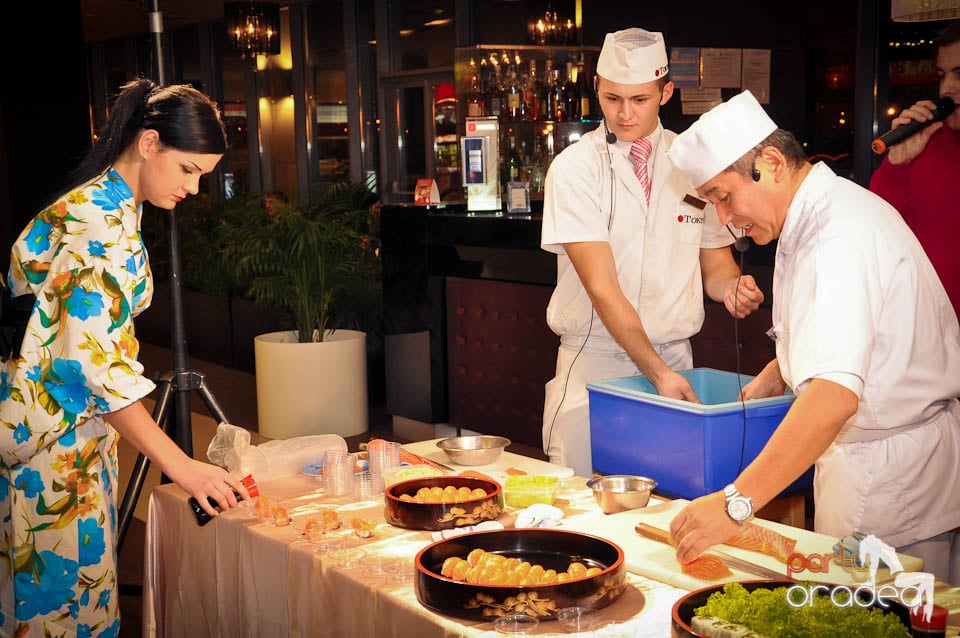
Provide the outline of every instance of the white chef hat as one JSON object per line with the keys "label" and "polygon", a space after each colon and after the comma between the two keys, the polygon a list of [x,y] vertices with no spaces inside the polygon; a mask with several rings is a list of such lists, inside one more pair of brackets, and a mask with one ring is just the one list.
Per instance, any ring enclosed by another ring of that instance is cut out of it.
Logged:
{"label": "white chef hat", "polygon": [[771,134],[778,128],[748,89],[738,95],[704,113],[693,125],[676,137],[666,154],[677,168],[695,187],[699,187],[723,171]]}
{"label": "white chef hat", "polygon": [[663,37],[660,32],[651,32],[638,28],[629,28],[616,32],[607,34],[597,62],[596,74],[610,81],[620,84],[642,84],[656,80],[666,75],[669,69],[667,56]]}

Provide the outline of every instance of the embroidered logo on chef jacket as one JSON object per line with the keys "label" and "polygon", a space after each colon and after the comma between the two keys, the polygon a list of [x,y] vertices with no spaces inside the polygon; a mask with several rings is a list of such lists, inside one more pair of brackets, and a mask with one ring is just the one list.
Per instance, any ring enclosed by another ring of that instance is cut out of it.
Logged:
{"label": "embroidered logo on chef jacket", "polygon": [[699,198],[689,194],[686,194],[682,202],[700,211],[700,215],[680,213],[676,216],[679,223],[698,224],[702,224],[704,221],[704,216],[702,212],[705,208],[707,202]]}

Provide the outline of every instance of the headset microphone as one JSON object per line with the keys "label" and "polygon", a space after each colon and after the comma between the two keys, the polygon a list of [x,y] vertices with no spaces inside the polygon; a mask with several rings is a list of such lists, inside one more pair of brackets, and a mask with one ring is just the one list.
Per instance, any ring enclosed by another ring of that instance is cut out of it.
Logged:
{"label": "headset microphone", "polygon": [[738,237],[728,225],[726,225],[727,230],[735,238],[734,246],[735,250],[742,254],[748,250],[751,244],[750,238],[744,235]]}
{"label": "headset microphone", "polygon": [[752,178],[755,182],[759,182],[761,178],[761,173],[758,168],[754,166],[751,174]]}
{"label": "headset microphone", "polygon": [[609,145],[614,145],[617,141],[617,135],[610,131],[604,119],[604,126],[606,133],[605,141]]}

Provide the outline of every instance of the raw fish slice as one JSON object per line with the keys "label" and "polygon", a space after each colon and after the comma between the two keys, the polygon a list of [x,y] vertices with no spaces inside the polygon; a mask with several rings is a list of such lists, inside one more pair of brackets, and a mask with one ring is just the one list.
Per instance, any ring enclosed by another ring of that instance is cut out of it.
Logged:
{"label": "raw fish slice", "polygon": [[739,534],[725,541],[725,544],[743,549],[759,552],[773,557],[785,564],[794,550],[797,540],[785,536],[771,529],[749,522],[743,525]]}
{"label": "raw fish slice", "polygon": [[706,581],[715,581],[732,575],[730,569],[723,563],[719,557],[708,554],[704,554],[692,561],[682,564],[682,572],[687,575]]}

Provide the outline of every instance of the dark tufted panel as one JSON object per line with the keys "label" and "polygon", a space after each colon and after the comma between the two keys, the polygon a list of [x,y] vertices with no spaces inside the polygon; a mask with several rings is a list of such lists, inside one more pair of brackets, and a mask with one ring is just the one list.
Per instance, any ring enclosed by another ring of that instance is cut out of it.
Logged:
{"label": "dark tufted panel", "polygon": [[545,312],[553,287],[476,279],[450,277],[446,279],[449,424],[479,432],[507,436],[511,440],[540,448],[545,383],[553,376],[559,339],[546,325]]}
{"label": "dark tufted panel", "polygon": [[[733,318],[722,304],[706,301],[705,306],[706,316],[701,332],[691,338],[695,367],[704,367],[733,372],[737,371],[736,350],[734,346],[735,327]],[[755,375],[770,361],[776,356],[775,343],[765,334],[772,324],[771,309],[767,307],[761,307],[738,322],[737,330],[740,355],[740,372],[744,374]]]}

